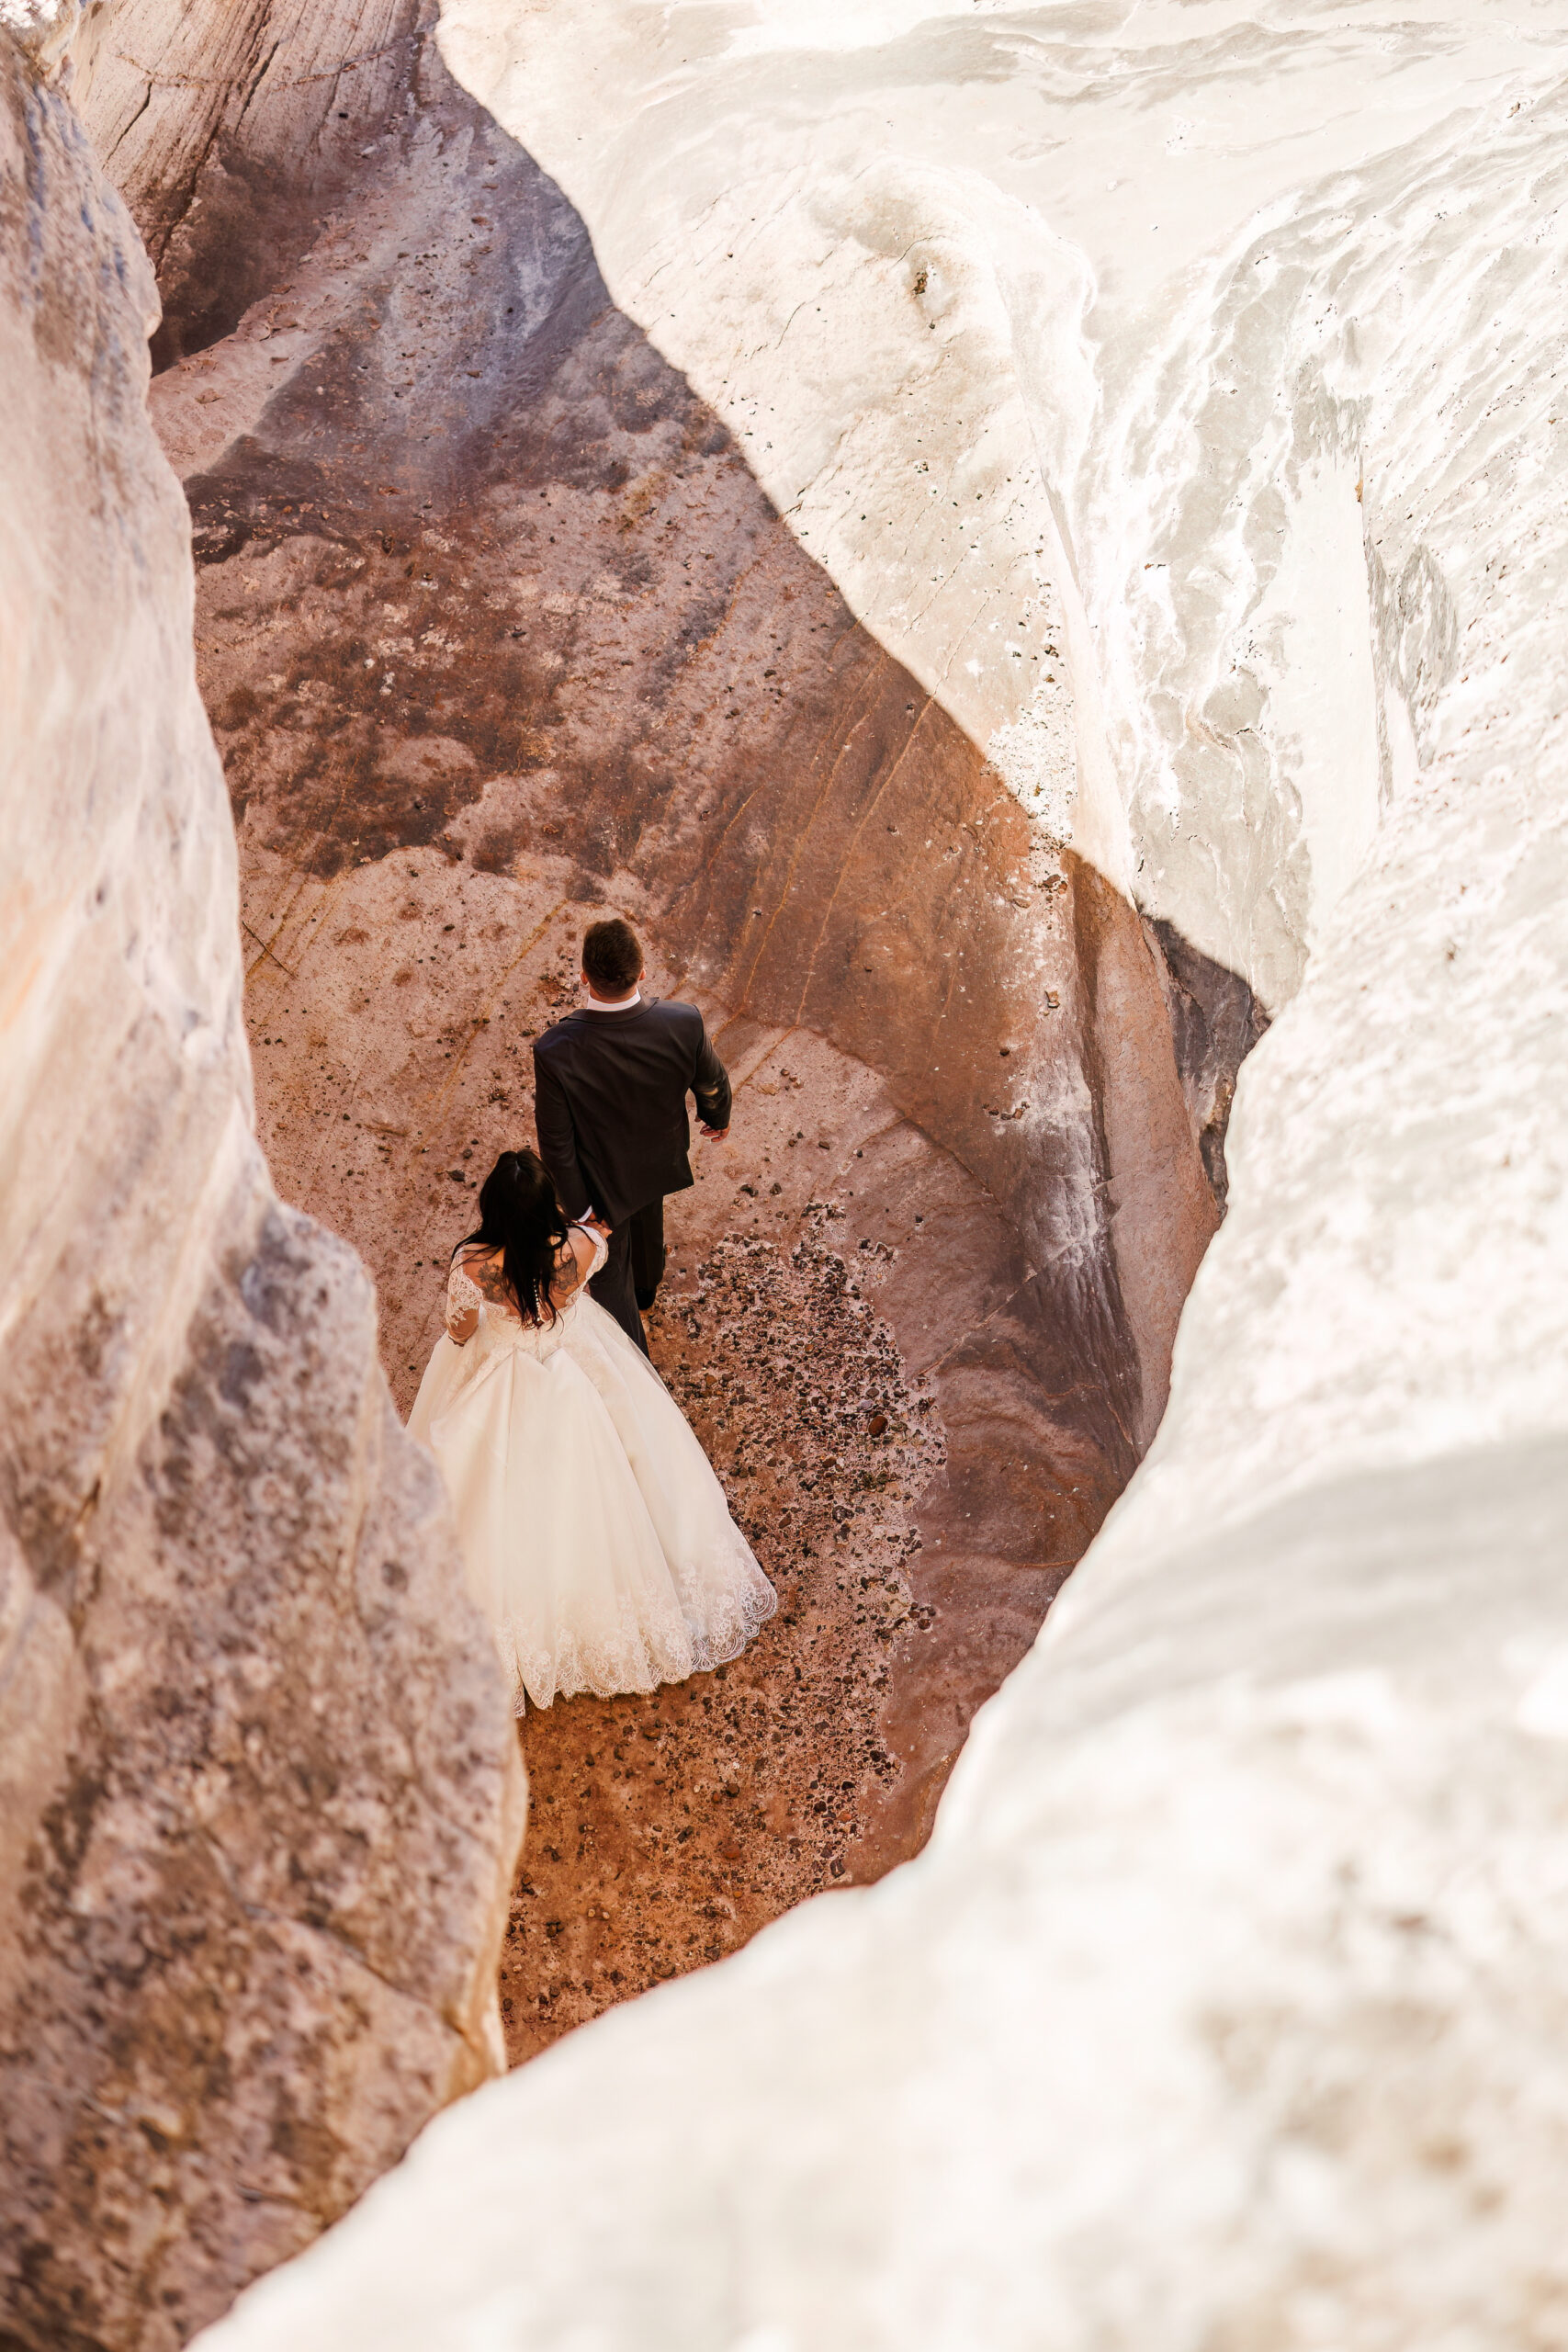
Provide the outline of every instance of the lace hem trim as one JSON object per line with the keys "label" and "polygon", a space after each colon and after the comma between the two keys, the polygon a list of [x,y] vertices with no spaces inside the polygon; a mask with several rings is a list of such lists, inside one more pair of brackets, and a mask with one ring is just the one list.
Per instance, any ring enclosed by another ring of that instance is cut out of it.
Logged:
{"label": "lace hem trim", "polygon": [[[513,1684],[513,1713],[522,1717],[528,1703],[547,1708],[557,1696],[643,1694],[698,1672],[710,1671],[738,1657],[777,1610],[777,1595],[739,1536],[709,1573],[728,1571],[738,1579],[729,1590],[713,1594],[699,1623],[674,1607],[666,1613],[639,1610],[630,1595],[623,1602],[620,1623],[595,1638],[562,1631],[553,1647],[540,1646],[513,1618],[503,1618],[497,1630],[498,1647]],[[689,1588],[694,1579],[689,1567],[680,1580]]]}

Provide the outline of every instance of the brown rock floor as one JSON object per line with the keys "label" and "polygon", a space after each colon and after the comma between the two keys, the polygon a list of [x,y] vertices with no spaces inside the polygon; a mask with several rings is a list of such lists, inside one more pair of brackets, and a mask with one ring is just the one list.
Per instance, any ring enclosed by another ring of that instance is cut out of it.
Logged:
{"label": "brown rock floor", "polygon": [[512,2056],[520,2060],[609,2004],[689,1967],[721,1957],[796,1901],[853,1875],[852,1856],[901,1772],[880,1720],[894,1645],[929,1634],[933,1613],[914,1600],[906,1564],[919,1544],[913,1506],[942,1454],[930,1393],[912,1389],[874,1295],[887,1259],[865,1243],[850,1264],[816,1237],[837,1221],[818,1211],[788,1250],[770,1238],[721,1241],[650,1317],[655,1356],[716,1463],[737,1516],[779,1593],[779,1611],[739,1661],[646,1699],[572,1700],[528,1715],[524,1736],[533,1789],[533,1825],[502,1966],[502,2000]]}

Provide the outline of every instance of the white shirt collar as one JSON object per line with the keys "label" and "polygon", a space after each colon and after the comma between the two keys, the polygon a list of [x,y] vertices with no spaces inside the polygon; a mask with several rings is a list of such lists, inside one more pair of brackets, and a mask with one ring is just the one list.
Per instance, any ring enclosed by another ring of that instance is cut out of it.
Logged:
{"label": "white shirt collar", "polygon": [[629,995],[621,1000],[606,1002],[584,994],[582,1009],[594,1013],[614,1013],[632,1009],[642,1001],[640,988],[635,988]]}

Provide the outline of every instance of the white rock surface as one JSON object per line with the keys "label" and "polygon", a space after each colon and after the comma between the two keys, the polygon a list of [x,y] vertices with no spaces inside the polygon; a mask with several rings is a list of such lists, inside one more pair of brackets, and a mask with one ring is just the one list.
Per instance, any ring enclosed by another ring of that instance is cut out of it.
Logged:
{"label": "white rock surface", "polygon": [[68,102],[0,28],[0,2340],[28,2352],[165,2352],[346,2205],[442,2102],[490,2071],[495,1965],[523,1792],[504,1690],[465,1589],[434,1473],[399,1428],[378,1362],[371,1284],[348,1247],[276,1202],[250,1128],[232,820],[192,666],[189,517],[145,412],[153,281],[123,207],[98,174]]}
{"label": "white rock surface", "polygon": [[[1042,750],[1060,731],[1063,673],[1045,647],[1071,652],[1077,739],[1077,845],[1278,1008],[1366,840],[1396,745],[1369,741],[1371,672],[1420,703],[1416,737],[1429,758],[1420,649],[1452,625],[1418,548],[1441,564],[1442,525],[1406,494],[1450,492],[1525,416],[1461,419],[1454,402],[1488,328],[1499,239],[1546,288],[1557,249],[1535,170],[1551,169],[1565,35],[1551,8],[1439,0],[1416,11],[1360,0],[1331,37],[1296,0],[1244,6],[1117,7],[1103,20],[1011,5],[933,8],[921,0],[832,6],[759,0],[744,23],[709,5],[648,12],[604,0],[564,10],[448,0],[442,43],[457,74],[555,176],[589,221],[611,290],[731,424],[778,507],[863,617],[1035,798],[1058,818],[1070,781]],[[1400,624],[1369,642],[1363,526],[1378,595],[1404,594]],[[1522,354],[1500,345],[1485,365],[1513,383]],[[1519,283],[1509,313],[1527,333],[1536,315]]]}
{"label": "white rock surface", "polygon": [[[1568,31],[1559,11],[1459,5],[1030,10],[907,6],[530,9],[459,0],[447,53],[584,209],[615,293],[752,438],[760,469],[866,618],[977,733],[1018,725],[1030,699],[1000,658],[943,666],[960,624],[1018,597],[1048,507],[1069,560],[1081,846],[1285,1010],[1244,1070],[1230,1139],[1231,1209],[1183,1318],[1171,1404],[1155,1448],[1021,1668],[981,1717],[924,1857],[872,1892],[823,1897],[724,1966],[616,2013],[440,2120],[350,2219],[202,2339],[203,2352],[1408,2352],[1568,2342]],[[958,487],[981,488],[982,547],[960,553]]]}

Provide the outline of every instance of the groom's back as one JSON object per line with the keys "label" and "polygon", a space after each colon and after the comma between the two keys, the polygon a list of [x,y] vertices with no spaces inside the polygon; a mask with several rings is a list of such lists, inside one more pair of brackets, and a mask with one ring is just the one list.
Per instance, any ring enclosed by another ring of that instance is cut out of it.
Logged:
{"label": "groom's back", "polygon": [[535,1042],[536,1107],[540,1153],[571,1216],[593,1205],[616,1226],[657,1197],[691,1186],[687,1091],[695,1092],[705,1117],[720,1127],[728,1125],[729,1087],[696,1006],[647,998],[627,1011],[573,1012]]}

